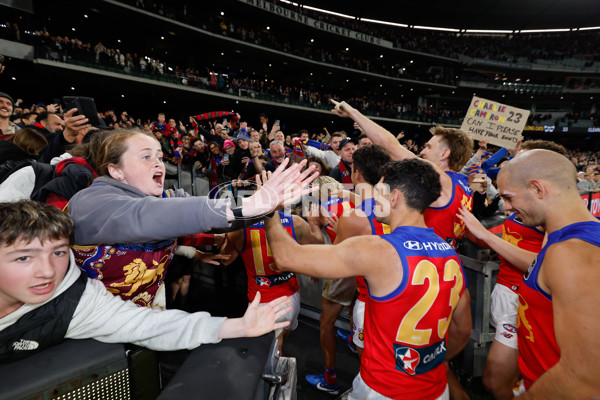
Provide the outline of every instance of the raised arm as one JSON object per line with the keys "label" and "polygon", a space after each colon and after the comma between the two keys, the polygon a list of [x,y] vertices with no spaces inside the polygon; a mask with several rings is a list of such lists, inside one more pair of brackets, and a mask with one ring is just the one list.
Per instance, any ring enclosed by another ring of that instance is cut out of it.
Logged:
{"label": "raised arm", "polygon": [[306,221],[300,217],[296,215],[293,216],[294,229],[298,243],[303,244],[324,244],[324,237],[320,228],[312,229]]}
{"label": "raised arm", "polygon": [[381,126],[371,120],[345,102],[338,102],[332,99],[330,100],[334,105],[333,113],[341,117],[351,118],[354,122],[358,124],[361,130],[371,139],[374,144],[378,144],[386,148],[389,152],[392,160],[400,160],[417,157],[416,155],[401,145],[393,134]]}
{"label": "raised arm", "polygon": [[467,228],[477,239],[482,241],[491,249],[500,255],[508,262],[517,268],[523,271],[527,271],[537,255],[537,253],[531,252],[520,248],[506,241],[487,230],[472,213],[467,210],[463,205],[459,211],[458,217],[465,222]]}
{"label": "raised arm", "polygon": [[239,230],[234,232],[228,233],[226,234],[226,238],[222,246],[219,251],[221,255],[228,255],[230,258],[222,260],[222,265],[230,265],[239,256],[241,248],[243,244],[243,234],[244,230]]}
{"label": "raised arm", "polygon": [[263,168],[262,163],[261,163],[259,158],[263,151],[262,147],[259,142],[255,141],[251,141],[249,144],[249,150],[252,161],[257,174],[261,174],[263,172]]}

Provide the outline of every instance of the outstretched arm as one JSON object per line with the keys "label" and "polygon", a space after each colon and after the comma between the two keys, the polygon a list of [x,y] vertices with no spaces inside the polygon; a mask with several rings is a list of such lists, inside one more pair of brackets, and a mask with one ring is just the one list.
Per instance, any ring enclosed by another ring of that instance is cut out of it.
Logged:
{"label": "outstretched arm", "polygon": [[341,117],[351,118],[370,139],[376,144],[383,146],[389,151],[390,155],[393,160],[400,160],[417,157],[416,155],[401,145],[393,134],[381,126],[371,120],[345,102],[338,102],[332,99],[330,100],[334,105],[333,113]]}
{"label": "outstretched arm", "polygon": [[[341,117],[347,117],[353,119],[374,143],[382,146],[388,150],[392,160],[401,160],[419,157],[400,144],[393,134],[381,126],[377,124],[365,116],[345,102],[338,102],[332,99],[330,100],[335,106],[332,112]],[[451,197],[453,192],[453,185],[452,180],[438,165],[428,160],[424,160],[431,164],[440,175],[440,183],[442,186],[442,195],[430,206],[437,207],[442,207],[446,205]]]}
{"label": "outstretched arm", "polygon": [[364,275],[369,272],[370,266],[373,262],[372,257],[372,250],[360,251],[368,240],[374,238],[361,238],[357,240],[348,240],[338,246],[322,245],[300,245],[287,234],[281,223],[280,216],[277,214],[272,218],[264,221],[268,240],[277,268],[282,265],[282,269],[320,278],[339,278]]}
{"label": "outstretched arm", "polygon": [[289,325],[291,321],[286,321],[278,323],[275,322],[276,320],[291,310],[291,300],[287,297],[281,297],[261,306],[260,305],[260,292],[257,292],[256,296],[246,311],[242,318],[226,319],[223,323],[219,336],[220,339],[240,337],[256,337],[277,329],[283,328]]}
{"label": "outstretched arm", "polygon": [[470,233],[483,242],[502,257],[508,262],[517,268],[523,271],[527,271],[537,254],[520,248],[506,241],[487,230],[472,213],[467,210],[463,205],[459,211],[458,216],[465,224]]}
{"label": "outstretched arm", "polygon": [[[267,174],[263,170],[262,177],[257,174],[257,180],[262,181],[259,188],[252,196],[242,199],[241,217],[248,219],[261,216],[272,212],[278,207],[284,207],[292,204],[303,196],[318,190],[318,187],[306,188],[318,175],[313,165],[301,173],[302,168],[306,165],[306,160],[293,165],[286,169],[289,161],[287,157],[278,168],[267,178]],[[234,221],[236,217],[230,205],[226,210],[228,222]]]}

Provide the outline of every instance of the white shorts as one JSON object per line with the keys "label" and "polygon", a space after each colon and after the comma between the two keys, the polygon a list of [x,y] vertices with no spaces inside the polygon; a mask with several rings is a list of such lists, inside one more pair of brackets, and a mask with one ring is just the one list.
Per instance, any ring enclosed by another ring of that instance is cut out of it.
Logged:
{"label": "white shorts", "polygon": [[[290,296],[292,309],[282,316],[277,319],[276,322],[290,321],[290,325],[282,329],[291,331],[296,329],[298,325],[298,317],[300,309],[300,292],[298,291]],[[281,329],[276,331],[276,337],[281,333]],[[262,303],[258,306],[262,306],[269,303]]]}
{"label": "white shorts", "polygon": [[[362,379],[359,373],[355,378],[353,382],[352,392],[348,396],[348,400],[393,400],[377,392],[369,387]],[[432,400],[450,400],[449,392],[449,388],[447,384],[445,390],[442,395],[437,398]]]}
{"label": "white shorts", "polygon": [[515,397],[518,397],[526,393],[526,390],[524,385],[524,381],[521,379],[519,383],[519,385],[517,389],[513,388],[513,393]]}
{"label": "white shorts", "polygon": [[347,306],[351,305],[355,295],[356,289],[356,277],[349,277],[351,278],[334,279],[326,280],[323,287],[322,296],[323,297],[333,302]]}
{"label": "white shorts", "polygon": [[352,331],[353,343],[358,347],[364,349],[364,327],[365,307],[365,303],[362,301],[357,299],[353,308],[353,318]]}
{"label": "white shorts", "polygon": [[492,292],[490,300],[491,317],[490,321],[492,325],[496,327],[495,340],[505,345],[514,349],[518,349],[517,330],[517,319],[519,303],[518,295],[507,287],[501,284],[496,284]]}

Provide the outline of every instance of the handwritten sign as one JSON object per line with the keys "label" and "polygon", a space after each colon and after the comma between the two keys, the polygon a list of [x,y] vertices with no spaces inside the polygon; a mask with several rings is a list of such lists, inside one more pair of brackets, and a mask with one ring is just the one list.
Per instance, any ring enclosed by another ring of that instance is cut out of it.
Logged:
{"label": "handwritten sign", "polygon": [[485,140],[489,143],[511,149],[513,149],[520,138],[530,113],[530,111],[510,106],[474,96],[462,124],[461,129],[468,133],[475,140]]}

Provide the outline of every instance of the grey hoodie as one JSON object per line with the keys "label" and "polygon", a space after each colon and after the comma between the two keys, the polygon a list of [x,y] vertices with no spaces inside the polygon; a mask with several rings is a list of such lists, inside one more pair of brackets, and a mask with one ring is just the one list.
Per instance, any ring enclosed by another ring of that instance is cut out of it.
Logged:
{"label": "grey hoodie", "polygon": [[226,214],[228,200],[212,200],[205,197],[192,197],[181,189],[168,191],[169,199],[145,195],[133,187],[109,177],[104,176],[96,179],[92,185],[76,194],[68,204],[68,211],[75,223],[75,245],[93,245],[101,243],[142,243],[160,241],[197,233],[210,233],[240,229],[227,221]]}

